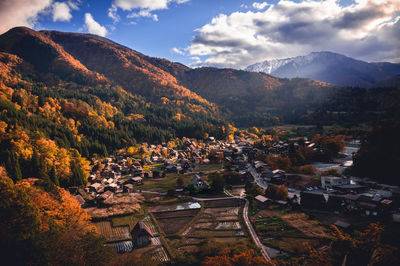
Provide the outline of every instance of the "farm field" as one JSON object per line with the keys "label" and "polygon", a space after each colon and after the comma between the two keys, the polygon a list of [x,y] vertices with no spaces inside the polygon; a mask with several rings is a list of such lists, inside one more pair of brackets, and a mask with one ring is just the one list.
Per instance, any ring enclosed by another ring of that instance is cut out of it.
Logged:
{"label": "farm field", "polygon": [[108,242],[113,242],[126,240],[130,240],[131,238],[129,227],[130,226],[122,226],[114,227],[110,221],[103,221],[95,223],[95,225],[100,234],[104,236]]}
{"label": "farm field", "polygon": [[221,164],[197,164],[193,170],[195,172],[212,172],[222,170]]}
{"label": "farm field", "polygon": [[158,223],[161,228],[165,233],[166,235],[170,235],[178,233],[180,230],[194,218],[194,216],[179,217],[178,215],[178,217],[164,218],[157,218]]}
{"label": "farm field", "polygon": [[147,190],[151,191],[164,193],[168,191],[168,189],[173,189],[177,188],[177,179],[180,178],[184,181],[184,185],[188,185],[190,181],[193,177],[195,173],[190,173],[186,174],[168,174],[164,177],[158,178],[147,178],[143,180],[143,185],[138,188],[141,190]]}
{"label": "farm field", "polygon": [[292,254],[299,254],[305,251],[306,248],[304,244],[307,242],[311,247],[318,247],[323,245],[330,236],[329,231],[326,227],[321,225],[317,220],[310,219],[305,213],[297,212],[293,212],[288,209],[284,209],[273,205],[264,210],[261,210],[251,216],[250,219],[263,244],[270,247]]}
{"label": "farm field", "polygon": [[[249,242],[245,225],[242,224],[241,219],[241,201],[236,199],[229,199],[225,200],[214,200],[204,201],[204,207],[191,222],[187,224],[183,231],[173,237],[167,238],[170,246],[178,253],[190,253],[197,252],[199,248],[205,241],[210,240],[216,241],[222,243],[237,243],[238,241]],[[161,228],[160,222],[163,219],[158,219]]]}

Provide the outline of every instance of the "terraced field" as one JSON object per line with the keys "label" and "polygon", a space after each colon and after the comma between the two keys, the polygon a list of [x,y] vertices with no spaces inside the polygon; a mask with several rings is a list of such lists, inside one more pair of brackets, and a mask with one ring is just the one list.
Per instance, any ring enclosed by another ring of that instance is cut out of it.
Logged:
{"label": "terraced field", "polygon": [[153,213],[154,216],[157,220],[157,222],[163,232],[167,235],[172,235],[177,233],[183,229],[200,211],[200,209],[187,209],[185,210],[173,211],[157,212]]}
{"label": "terraced field", "polygon": [[100,234],[104,236],[107,240],[109,242],[113,242],[126,240],[130,240],[131,238],[129,227],[130,226],[123,226],[113,227],[110,221],[101,221],[103,222],[99,222],[95,223],[95,225]]}
{"label": "terraced field", "polygon": [[210,239],[223,243],[232,243],[240,241],[249,241],[245,227],[241,222],[240,218],[242,201],[235,199],[226,199],[222,200],[209,200],[204,202],[204,210],[199,217],[190,224],[190,226],[180,234],[180,238],[168,239],[169,244],[178,252],[197,252],[200,246],[205,240]]}
{"label": "terraced field", "polygon": [[307,215],[303,213],[293,212],[289,209],[281,209],[274,206],[269,206],[268,209],[262,210],[257,213],[250,218],[253,225],[262,243],[265,245],[294,255],[306,252],[304,244],[306,242],[313,247],[319,247],[325,245],[326,240],[329,238],[328,230],[319,224],[318,221],[310,219]]}

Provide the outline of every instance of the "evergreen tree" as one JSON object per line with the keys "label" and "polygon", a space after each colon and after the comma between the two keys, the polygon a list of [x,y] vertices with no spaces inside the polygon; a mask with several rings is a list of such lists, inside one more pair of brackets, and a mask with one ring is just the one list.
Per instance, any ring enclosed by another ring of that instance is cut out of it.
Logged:
{"label": "evergreen tree", "polygon": [[31,171],[30,175],[33,177],[37,177],[40,175],[38,175],[40,164],[40,160],[39,156],[35,150],[33,153],[31,160]]}
{"label": "evergreen tree", "polygon": [[45,161],[43,157],[40,157],[39,159],[39,163],[37,171],[38,175],[39,178],[44,179],[49,179],[49,177],[47,167]]}
{"label": "evergreen tree", "polygon": [[71,184],[70,185],[74,186],[78,186],[85,185],[85,176],[83,171],[76,162],[72,162],[71,166],[72,176]]}
{"label": "evergreen tree", "polygon": [[6,166],[9,176],[16,182],[22,179],[22,175],[20,167],[19,160],[17,156],[14,152],[9,152],[9,155]]}
{"label": "evergreen tree", "polygon": [[56,185],[59,186],[59,181],[56,173],[56,169],[55,169],[54,165],[53,165],[50,171],[49,176],[50,180]]}
{"label": "evergreen tree", "polygon": [[103,155],[106,157],[108,157],[108,152],[106,146],[103,144],[102,143],[102,147]]}

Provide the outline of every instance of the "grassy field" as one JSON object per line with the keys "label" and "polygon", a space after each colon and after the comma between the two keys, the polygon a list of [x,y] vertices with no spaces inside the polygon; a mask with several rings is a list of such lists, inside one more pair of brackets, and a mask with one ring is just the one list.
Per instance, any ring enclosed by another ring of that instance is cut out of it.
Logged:
{"label": "grassy field", "polygon": [[223,169],[223,165],[221,164],[197,164],[195,168],[192,170],[195,172],[207,172],[218,171]]}
{"label": "grassy field", "polygon": [[255,221],[255,224],[256,230],[261,231],[265,231],[270,235],[288,235],[292,236],[294,235],[299,236],[303,236],[303,234],[299,231],[293,227],[289,226],[288,225],[288,224],[281,219],[277,217],[266,217]]}
{"label": "grassy field", "polygon": [[161,178],[157,178],[155,179],[151,178],[144,180],[144,184],[140,188],[140,189],[160,192],[167,192],[169,188],[170,189],[174,189],[177,188],[177,180],[179,177],[183,179],[185,185],[187,185],[193,177],[194,175],[193,173],[185,175],[181,174],[167,174],[165,177]]}
{"label": "grassy field", "polygon": [[143,167],[143,171],[146,172],[154,170],[161,170],[164,164],[154,164],[150,165],[144,165]]}
{"label": "grassy field", "polygon": [[129,227],[131,231],[138,221],[146,215],[146,212],[143,207],[139,210],[140,211],[133,214],[123,216],[119,216],[111,218],[111,222],[113,227],[124,226],[129,226]]}
{"label": "grassy field", "polygon": [[305,244],[307,243],[311,246],[316,246],[320,245],[320,241],[318,240],[317,240],[298,238],[297,238],[284,237],[280,238],[264,240],[261,242],[267,246],[293,254],[299,254],[307,252],[307,250]]}

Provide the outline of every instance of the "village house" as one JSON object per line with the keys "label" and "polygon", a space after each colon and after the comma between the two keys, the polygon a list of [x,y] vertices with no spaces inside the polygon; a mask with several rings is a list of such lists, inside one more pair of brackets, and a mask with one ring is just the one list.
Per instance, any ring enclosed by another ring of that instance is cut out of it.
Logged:
{"label": "village house", "polygon": [[254,198],[259,206],[262,207],[267,207],[269,204],[270,203],[270,199],[269,199],[266,197],[262,195],[259,195]]}
{"label": "village house", "polygon": [[322,176],[321,179],[321,184],[322,188],[330,188],[336,186],[346,185],[350,184],[350,180],[349,178],[345,178],[334,176]]}
{"label": "village house", "polygon": [[127,183],[129,184],[124,184],[123,187],[123,193],[133,193],[134,191],[134,185],[132,184]]}
{"label": "village house", "polygon": [[103,185],[100,183],[94,183],[93,185],[92,183],[89,187],[89,192],[98,193],[102,191],[103,189]]}
{"label": "village house", "polygon": [[137,177],[133,177],[129,178],[129,180],[125,183],[129,183],[135,185],[133,186],[138,186],[143,184],[143,178],[141,177],[135,176]]}
{"label": "village house", "polygon": [[97,196],[96,199],[97,203],[100,205],[104,204],[104,201],[112,197],[113,197],[114,193],[111,191],[107,191]]}
{"label": "village house", "polygon": [[81,206],[82,207],[84,207],[86,203],[86,202],[82,196],[78,194],[79,195],[75,195],[75,197],[78,202]]}
{"label": "village house", "polygon": [[334,225],[340,229],[344,230],[348,232],[351,232],[349,231],[353,228],[351,224],[340,220],[338,220],[332,225]]}
{"label": "village house", "polygon": [[116,192],[118,188],[118,185],[114,183],[112,183],[104,187],[104,191],[109,191]]}
{"label": "village house", "polygon": [[292,188],[298,190],[304,190],[311,187],[317,187],[321,185],[320,180],[312,178],[312,177],[306,175],[296,174],[286,174],[285,185],[287,187]]}
{"label": "village house", "polygon": [[145,225],[142,221],[139,221],[132,230],[131,233],[133,241],[134,247],[137,248],[143,247],[148,245],[151,244],[151,240],[153,237],[153,235],[151,231],[148,227],[149,226]]}
{"label": "village house", "polygon": [[209,187],[208,183],[206,181],[202,180],[202,178],[198,175],[196,174],[192,179],[189,184],[189,185],[193,185],[199,189],[201,190],[204,189],[208,189]]}

